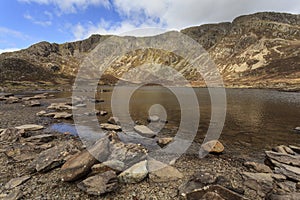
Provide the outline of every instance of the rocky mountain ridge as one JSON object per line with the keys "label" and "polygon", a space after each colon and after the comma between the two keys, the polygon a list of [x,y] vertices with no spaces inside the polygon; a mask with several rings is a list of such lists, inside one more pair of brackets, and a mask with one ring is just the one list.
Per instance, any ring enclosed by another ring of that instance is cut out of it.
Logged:
{"label": "rocky mountain ridge", "polygon": [[[215,24],[210,24],[187,28],[181,31],[198,42],[206,49],[217,66],[222,76],[227,87],[244,87],[290,89],[300,90],[300,15],[295,15],[283,13],[276,13],[264,12],[250,15],[241,16],[230,22]],[[80,64],[92,49],[110,36],[92,35],[90,38],[80,41],[61,44],[41,42],[21,51],[0,54],[0,79],[2,84],[13,81],[27,81],[31,82],[42,81],[54,83],[71,83],[77,73]],[[197,77],[194,71],[189,68],[178,56],[168,53],[164,53],[151,49],[143,51],[139,51],[125,55],[117,60],[115,64],[108,69],[105,77],[103,83],[113,83],[120,78],[123,73],[126,72],[125,66],[135,67],[150,60],[154,60],[161,64],[168,64],[176,69],[180,68],[184,75],[188,80],[193,81]],[[204,86],[202,82],[196,81],[192,86]],[[170,58],[175,62],[169,63]]]}

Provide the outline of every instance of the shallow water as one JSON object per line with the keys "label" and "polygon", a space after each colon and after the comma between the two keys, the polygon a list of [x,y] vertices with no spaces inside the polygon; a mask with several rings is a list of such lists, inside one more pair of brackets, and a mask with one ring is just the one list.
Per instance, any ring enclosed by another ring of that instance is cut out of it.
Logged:
{"label": "shallow water", "polygon": [[[286,144],[300,145],[300,134],[295,133],[293,129],[300,125],[299,117],[300,115],[300,93],[282,92],[270,90],[246,89],[226,89],[227,103],[226,119],[220,139],[224,144],[226,148],[226,153],[238,156],[246,159],[250,158],[252,159],[263,160],[264,156],[264,150],[268,150],[277,145]],[[128,107],[132,121],[138,121],[143,124],[147,124],[147,119],[151,106],[159,104],[164,107],[167,117],[168,122],[162,132],[163,135],[170,136],[174,136],[176,133],[180,124],[182,112],[177,97],[168,89],[157,86],[148,86],[137,89],[128,101],[125,98],[127,89],[123,90],[124,94],[124,99],[120,98],[114,106],[116,110]],[[211,116],[211,103],[209,94],[207,89],[201,88],[195,88],[194,90],[197,96],[199,102],[199,106],[192,106],[183,108],[191,111],[189,112],[200,112],[200,122],[197,135],[195,139],[197,143],[201,144],[208,128]],[[111,105],[111,100],[113,88],[105,88],[107,91],[98,94],[96,98],[106,100],[102,103],[98,103],[95,107],[99,110],[105,110],[109,112],[109,116],[100,118],[100,122],[105,122],[112,112]],[[190,94],[185,92],[186,88],[177,88],[177,93],[182,96],[187,100],[191,98]],[[158,107],[156,106],[152,111],[157,113]],[[67,94],[62,94],[63,98]],[[194,119],[189,119],[192,123]]]}

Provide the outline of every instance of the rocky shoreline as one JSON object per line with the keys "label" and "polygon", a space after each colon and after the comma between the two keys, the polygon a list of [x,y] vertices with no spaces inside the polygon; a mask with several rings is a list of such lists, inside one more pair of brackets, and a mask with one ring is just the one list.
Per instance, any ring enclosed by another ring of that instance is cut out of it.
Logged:
{"label": "rocky shoreline", "polygon": [[[19,98],[9,94],[1,96],[0,157],[1,162],[0,171],[0,199],[100,199],[123,199],[275,199],[297,199],[300,195],[300,154],[299,147],[293,146],[282,146],[276,147],[271,151],[266,151],[266,164],[253,162],[251,160],[237,159],[221,152],[226,151],[221,143],[211,145],[213,152],[201,160],[197,154],[189,154],[181,156],[176,162],[172,162],[168,165],[149,157],[147,148],[142,145],[122,142],[118,134],[108,127],[107,135],[88,148],[82,143],[79,138],[68,133],[63,134],[51,131],[46,128],[52,124],[61,120],[72,120],[68,110],[76,106],[69,103],[65,103],[51,94],[39,94],[34,96]],[[148,133],[143,127],[136,127],[137,131]],[[160,138],[161,142],[172,142],[172,138],[166,139]],[[112,123],[111,119],[109,125],[118,126],[117,119]]]}

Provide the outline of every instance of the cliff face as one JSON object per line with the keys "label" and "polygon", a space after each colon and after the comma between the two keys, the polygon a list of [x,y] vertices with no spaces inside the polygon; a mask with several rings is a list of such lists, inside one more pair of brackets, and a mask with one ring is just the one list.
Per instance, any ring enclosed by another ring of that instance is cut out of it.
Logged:
{"label": "cliff face", "polygon": [[[240,17],[229,23],[211,24],[188,28],[181,31],[201,44],[207,50],[218,67],[224,79],[226,86],[231,87],[251,87],[274,88],[293,88],[300,89],[300,15],[294,15],[282,13],[259,13]],[[94,35],[87,39],[82,41],[60,44],[52,44],[44,42],[33,45],[27,49],[16,52],[0,54],[0,78],[1,82],[8,80],[29,81],[43,80],[54,81],[61,78],[66,79],[72,79],[76,74],[80,64],[87,54],[109,36]],[[168,64],[176,69],[180,69],[186,78],[193,81],[197,77],[178,56],[149,49],[150,50],[133,52],[122,57],[111,67],[107,71],[107,81],[121,77],[122,73],[126,72],[126,66],[134,67],[144,63],[149,60],[154,60],[162,64]],[[40,76],[37,74],[47,74],[47,76]]]}

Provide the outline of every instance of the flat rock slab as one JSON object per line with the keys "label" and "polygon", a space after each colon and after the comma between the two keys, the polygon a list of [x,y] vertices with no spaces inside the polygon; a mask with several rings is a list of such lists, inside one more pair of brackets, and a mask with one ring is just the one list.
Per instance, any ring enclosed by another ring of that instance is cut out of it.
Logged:
{"label": "flat rock slab", "polygon": [[5,189],[12,189],[24,183],[32,177],[30,176],[21,176],[23,177],[15,178],[11,179],[6,185],[5,183]]}
{"label": "flat rock slab", "polygon": [[284,164],[291,165],[295,166],[300,167],[300,155],[294,155],[279,153],[274,152],[270,151],[266,151],[266,156],[270,159],[275,160],[279,162]]}
{"label": "flat rock slab", "polygon": [[222,143],[217,140],[212,140],[208,142],[207,142],[201,146],[202,149],[207,152],[212,153],[222,153],[224,151],[224,147]]}
{"label": "flat rock slab", "polygon": [[0,132],[0,141],[14,142],[15,141],[19,138],[24,134],[24,130],[23,129],[9,128],[7,129],[5,129]]}
{"label": "flat rock slab", "polygon": [[42,135],[38,135],[26,138],[25,141],[29,142],[42,143],[46,143],[52,141],[57,138],[57,136],[50,134],[40,134]]}
{"label": "flat rock slab", "polygon": [[99,125],[101,126],[100,127],[105,130],[114,131],[122,131],[122,130],[121,126],[107,123],[103,123]]}
{"label": "flat rock slab", "polygon": [[69,113],[65,112],[57,112],[52,114],[54,114],[54,117],[52,118],[57,119],[67,119],[72,118],[73,115]]}
{"label": "flat rock slab", "polygon": [[142,125],[136,125],[135,127],[134,125],[134,130],[141,135],[145,137],[152,138],[156,136],[157,134],[146,126]]}
{"label": "flat rock slab", "polygon": [[143,161],[142,161],[134,165],[121,173],[118,177],[119,181],[123,183],[138,183],[145,179],[148,174],[147,165],[147,160]]}
{"label": "flat rock slab", "polygon": [[217,197],[216,200],[223,200],[221,199],[228,200],[246,200],[244,197],[222,186],[218,185],[213,185],[198,189],[196,189],[189,193],[182,195],[185,196],[187,200],[193,200],[208,199],[208,197],[213,197],[211,196]]}
{"label": "flat rock slab", "polygon": [[77,184],[78,188],[91,195],[101,195],[106,193],[111,192],[116,190],[118,186],[118,182],[116,174],[114,171],[108,171],[101,174],[98,174],[94,176],[92,176]]}
{"label": "flat rock slab", "polygon": [[67,104],[69,103],[52,103],[51,105],[47,107],[47,109],[62,110],[69,110],[76,109],[76,107],[74,107]]}
{"label": "flat rock slab", "polygon": [[52,147],[52,148],[42,151],[29,165],[28,168],[30,171],[45,172],[46,172],[63,164],[64,162],[64,158],[69,154],[67,153],[71,150],[68,148],[70,148],[68,144],[60,144],[60,145]]}
{"label": "flat rock slab", "polygon": [[156,182],[166,182],[175,181],[179,179],[183,178],[183,174],[173,167],[165,164],[159,161],[152,159],[148,161],[148,163],[149,177],[151,181]]}
{"label": "flat rock slab", "polygon": [[26,124],[28,125],[24,125],[15,127],[17,129],[22,129],[26,131],[35,131],[40,130],[44,128],[44,126],[33,124]]}
{"label": "flat rock slab", "polygon": [[298,167],[296,167],[285,164],[280,163],[274,160],[271,160],[271,162],[278,168],[275,168],[275,172],[278,173],[282,174],[291,179],[296,181],[300,182],[300,168]]}

